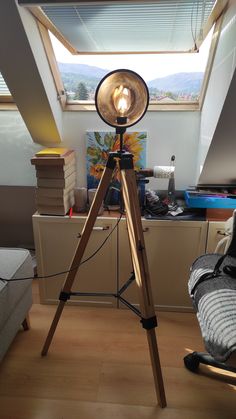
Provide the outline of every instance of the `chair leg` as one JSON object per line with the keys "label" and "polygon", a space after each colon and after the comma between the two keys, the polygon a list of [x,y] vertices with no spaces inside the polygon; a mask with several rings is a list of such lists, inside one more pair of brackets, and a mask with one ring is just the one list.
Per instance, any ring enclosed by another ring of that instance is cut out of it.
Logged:
{"label": "chair leg", "polygon": [[184,357],[184,363],[186,368],[192,372],[198,372],[198,369],[200,361],[197,352],[192,352]]}
{"label": "chair leg", "polygon": [[25,318],[22,323],[22,324],[24,331],[26,331],[30,329],[30,323],[29,314],[27,314]]}
{"label": "chair leg", "polygon": [[197,352],[193,352],[184,357],[184,363],[187,369],[188,369],[193,372],[197,373],[198,372],[198,368],[200,363],[218,368],[222,369],[223,370],[230,371],[235,373],[236,371],[236,367],[217,361],[211,356],[207,353]]}

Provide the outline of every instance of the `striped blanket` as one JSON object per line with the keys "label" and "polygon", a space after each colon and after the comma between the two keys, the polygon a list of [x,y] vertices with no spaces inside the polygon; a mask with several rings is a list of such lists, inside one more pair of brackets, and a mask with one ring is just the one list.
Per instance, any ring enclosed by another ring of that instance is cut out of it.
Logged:
{"label": "striped blanket", "polygon": [[[191,268],[191,272],[188,285],[189,293],[193,301],[202,335],[207,352],[215,359],[221,362],[225,362],[236,349],[236,278],[226,272],[228,266],[236,270],[236,258],[225,254],[223,261],[219,259],[223,256],[219,254],[206,254],[196,259]],[[218,261],[220,264],[220,268],[215,276],[212,274]]]}

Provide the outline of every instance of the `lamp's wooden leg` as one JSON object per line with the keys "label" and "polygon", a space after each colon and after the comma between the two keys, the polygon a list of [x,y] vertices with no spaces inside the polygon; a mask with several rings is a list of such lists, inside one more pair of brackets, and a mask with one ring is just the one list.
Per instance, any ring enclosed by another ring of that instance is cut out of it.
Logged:
{"label": "lamp's wooden leg", "polygon": [[159,405],[163,408],[166,406],[166,400],[163,380],[155,331],[155,312],[152,298],[151,287],[146,251],[141,220],[141,215],[138,197],[136,181],[135,175],[133,169],[123,169],[121,172],[123,194],[126,213],[127,223],[131,252],[135,275],[136,282],[138,287],[141,315],[144,320],[143,325],[146,329],[150,355],[155,386],[156,394]]}
{"label": "lamp's wooden leg", "polygon": [[64,307],[65,303],[64,301],[60,301],[57,308],[55,315],[52,322],[47,336],[42,350],[41,353],[42,356],[46,356],[50,345],[52,340],[58,323]]}
{"label": "lamp's wooden leg", "polygon": [[135,175],[132,170],[121,170],[123,192],[126,214],[127,224],[131,250],[131,254],[135,272],[136,280],[138,287],[140,307],[141,312],[144,318],[148,318],[154,316],[155,312],[152,298],[149,273],[143,231],[141,221],[141,212],[140,212]]}
{"label": "lamp's wooden leg", "polygon": [[47,353],[53,337],[65,304],[68,298],[68,295],[71,291],[72,286],[80,264],[86,248],[89,239],[98,214],[100,208],[111,179],[112,175],[115,165],[115,161],[112,157],[108,162],[101,179],[86,221],[83,229],[81,234],[81,238],[77,247],[71,264],[60,295],[60,301],[57,308],[53,321],[50,328],[44,345],[41,354],[44,357]]}
{"label": "lamp's wooden leg", "polygon": [[155,328],[146,331],[149,348],[150,357],[151,361],[155,387],[156,394],[159,405],[163,408],[165,408],[167,404],[166,399],[163,379],[160,361],[158,348],[155,330]]}

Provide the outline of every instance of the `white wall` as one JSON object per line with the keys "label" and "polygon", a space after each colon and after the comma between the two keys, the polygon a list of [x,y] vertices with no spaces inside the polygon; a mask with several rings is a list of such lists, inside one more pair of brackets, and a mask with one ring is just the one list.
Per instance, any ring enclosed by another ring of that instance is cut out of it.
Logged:
{"label": "white wall", "polygon": [[[217,123],[236,63],[236,18],[236,3],[232,0],[232,4],[224,20],[222,33],[218,46],[201,119],[199,112],[148,112],[137,126],[131,128],[138,130],[148,130],[147,165],[150,167],[154,165],[168,165],[172,154],[176,155],[176,189],[184,189],[190,185],[195,184],[199,174],[199,167],[203,163]],[[35,168],[30,164],[30,159],[40,147],[33,142],[27,129],[18,111],[0,111],[0,185],[9,185],[32,186],[36,185]],[[111,130],[103,123],[95,112],[66,112],[62,115],[63,145],[75,149],[77,153],[78,164],[77,168],[78,186],[86,186],[86,151],[85,138],[86,130]],[[166,189],[166,181],[155,179],[150,182],[150,186],[156,189]]]}
{"label": "white wall", "polygon": [[[216,54],[202,113],[196,112],[148,112],[137,126],[132,127],[133,130],[147,130],[148,134],[147,157],[147,166],[151,167],[155,165],[168,165],[172,155],[176,155],[176,189],[184,189],[190,185],[196,184],[200,173],[200,167],[203,163],[210,145],[236,63],[236,6],[235,1],[231,1],[231,6],[226,15],[223,23],[223,27]],[[0,184],[7,185],[33,186],[36,184],[35,169],[30,163],[30,159],[34,154],[41,147],[33,143],[29,133],[18,111],[1,111],[0,116]],[[63,145],[76,150],[78,163],[77,168],[77,186],[86,186],[86,130],[111,130],[98,116],[95,112],[63,112],[62,119]],[[166,189],[166,180],[152,179],[149,185],[156,189]]]}
{"label": "white wall", "polygon": [[[150,168],[155,165],[168,165],[173,154],[176,156],[176,189],[184,189],[194,182],[196,167],[196,160],[199,132],[200,115],[199,112],[147,112],[142,121],[130,130],[147,130],[148,134],[147,155],[147,164]],[[9,185],[32,186],[36,185],[35,169],[30,163],[30,159],[41,147],[34,144],[18,111],[2,111],[0,114],[0,185]],[[77,182],[78,186],[86,186],[86,130],[97,130],[110,131],[113,129],[106,125],[99,117],[96,112],[65,112],[63,115],[63,136],[64,140],[62,145],[76,150],[77,156]],[[166,189],[167,185],[165,180],[153,179],[149,185],[155,189]]]}
{"label": "white wall", "polygon": [[[34,141],[39,144],[47,144],[50,137],[50,143],[60,143],[61,139],[62,123],[61,125],[62,111],[57,96],[54,82],[36,21],[28,10],[18,6],[16,0],[9,0],[6,2],[0,2],[0,50],[1,72],[28,128]],[[42,120],[45,125],[42,130]]]}
{"label": "white wall", "polygon": [[[173,154],[176,156],[176,189],[183,189],[193,182],[195,170],[195,159],[197,152],[197,147],[199,132],[199,119],[200,117],[198,112],[148,112],[140,122],[140,123],[130,128],[130,131],[147,131],[148,135],[147,148],[147,166],[151,167],[155,165],[168,165]],[[64,114],[64,134],[65,142],[77,151],[78,155],[78,186],[84,186],[86,183],[85,159],[86,155],[86,147],[85,142],[86,130],[95,130],[112,131],[112,128],[108,126],[101,120],[97,114],[93,112],[77,113],[73,112]],[[150,181],[149,186],[158,189],[165,189],[167,185],[165,180],[156,179]]]}
{"label": "white wall", "polygon": [[30,158],[42,147],[34,143],[29,133],[19,112],[17,111],[1,111],[0,114],[0,185],[13,185],[26,186],[35,185],[35,172],[33,167],[30,162]]}
{"label": "white wall", "polygon": [[199,146],[198,158],[197,162],[196,183],[198,182],[198,179],[213,137],[217,124],[227,93],[236,65],[236,2],[231,0],[231,5],[226,14],[223,23],[220,37],[214,61],[210,79],[201,115]]}
{"label": "white wall", "polygon": [[60,103],[57,98],[57,93],[54,82],[52,74],[50,70],[48,59],[45,53],[44,46],[38,28],[36,21],[30,12],[26,8],[16,5],[21,18],[24,25],[24,29],[27,35],[31,48],[32,52],[38,68],[40,75],[47,75],[41,79],[43,84],[44,84],[48,99],[50,103],[52,112],[54,116],[57,127],[60,134],[62,130],[62,115]]}

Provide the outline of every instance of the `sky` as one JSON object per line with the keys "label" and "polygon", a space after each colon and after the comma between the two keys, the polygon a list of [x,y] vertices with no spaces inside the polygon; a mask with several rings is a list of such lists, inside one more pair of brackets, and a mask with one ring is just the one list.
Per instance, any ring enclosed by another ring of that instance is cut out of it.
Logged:
{"label": "sky", "polygon": [[61,62],[85,64],[98,67],[109,70],[109,71],[121,68],[126,68],[137,72],[147,81],[152,80],[159,77],[163,77],[174,73],[185,72],[204,72],[207,60],[210,42],[210,35],[203,43],[199,53],[185,54],[167,54],[133,55],[112,55],[89,55],[72,55],[52,34],[51,36],[52,42],[57,61]]}

